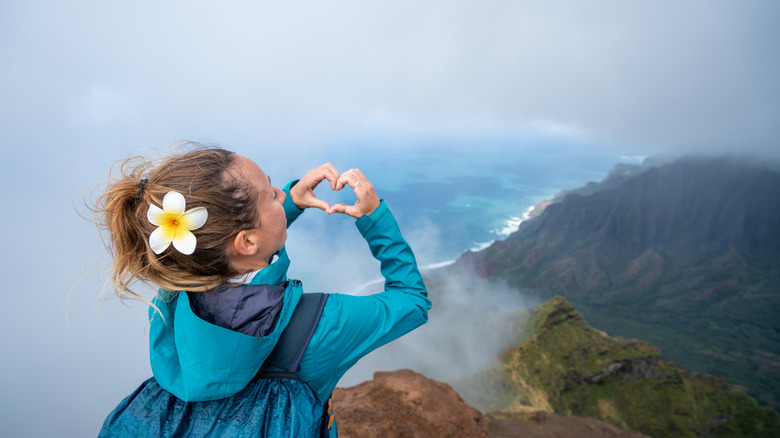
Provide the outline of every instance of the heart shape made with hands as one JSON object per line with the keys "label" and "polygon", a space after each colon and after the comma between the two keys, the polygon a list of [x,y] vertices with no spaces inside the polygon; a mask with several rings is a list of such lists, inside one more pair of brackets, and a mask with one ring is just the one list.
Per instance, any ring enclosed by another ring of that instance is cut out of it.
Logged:
{"label": "heart shape made with hands", "polygon": [[329,187],[325,184],[321,184],[315,191],[315,196],[326,204],[328,207],[321,209],[328,213],[332,213],[331,208],[339,204],[348,205],[354,205],[357,201],[357,195],[351,190],[351,186],[345,185],[337,190]]}
{"label": "heart shape made with hands", "polygon": [[[330,214],[341,213],[357,218],[372,212],[379,206],[380,202],[372,185],[359,169],[352,169],[340,174],[330,163],[326,163],[308,172],[290,191],[293,202],[300,208],[318,208]],[[339,192],[346,187],[351,187],[357,199],[354,203],[350,204],[341,197],[336,200],[337,202],[332,204],[317,197],[314,191],[324,180],[328,180],[332,192]]]}

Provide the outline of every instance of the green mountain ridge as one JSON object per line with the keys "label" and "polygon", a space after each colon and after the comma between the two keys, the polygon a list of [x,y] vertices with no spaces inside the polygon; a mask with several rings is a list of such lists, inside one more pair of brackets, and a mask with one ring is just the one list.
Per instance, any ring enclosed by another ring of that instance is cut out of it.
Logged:
{"label": "green mountain ridge", "polygon": [[544,411],[582,417],[591,417],[656,438],[673,437],[774,437],[780,430],[780,416],[773,410],[761,407],[743,392],[731,389],[725,380],[681,369],[669,362],[661,360],[659,348],[643,341],[614,339],[588,325],[580,313],[565,299],[556,297],[530,311],[523,330],[528,339],[503,353],[500,366],[479,373],[455,386],[466,402],[486,412],[488,419],[515,415],[521,418],[529,412]]}
{"label": "green mountain ridge", "polygon": [[593,326],[615,335],[645,340],[661,348],[662,357],[694,371],[715,375],[745,389],[764,406],[780,408],[780,212],[780,172],[768,166],[744,160],[720,158],[688,157],[674,162],[637,170],[629,169],[629,174],[583,191],[573,191],[547,207],[541,215],[522,224],[518,232],[480,252],[464,254],[450,270],[472,269],[484,278],[506,282],[514,287],[534,289],[541,297],[564,296],[579,309]]}

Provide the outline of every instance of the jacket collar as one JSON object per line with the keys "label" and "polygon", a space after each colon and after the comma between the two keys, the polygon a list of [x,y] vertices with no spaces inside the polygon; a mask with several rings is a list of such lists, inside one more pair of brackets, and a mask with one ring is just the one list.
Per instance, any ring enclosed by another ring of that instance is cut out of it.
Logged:
{"label": "jacket collar", "polygon": [[286,248],[282,247],[278,252],[273,255],[271,263],[262,269],[258,270],[232,278],[227,282],[233,284],[258,285],[264,284],[269,285],[278,285],[287,280],[287,272],[290,262],[286,252]]}

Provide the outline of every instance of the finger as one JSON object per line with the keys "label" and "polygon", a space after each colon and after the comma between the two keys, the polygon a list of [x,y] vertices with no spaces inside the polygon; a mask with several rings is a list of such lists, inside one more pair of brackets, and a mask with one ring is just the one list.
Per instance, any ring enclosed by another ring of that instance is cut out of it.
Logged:
{"label": "finger", "polygon": [[326,210],[328,214],[338,213],[345,214],[354,218],[358,218],[363,215],[355,205],[335,204]]}
{"label": "finger", "polygon": [[336,183],[336,188],[335,186],[334,190],[339,191],[345,187],[349,182],[349,177],[346,175],[342,174],[338,179]]}
{"label": "finger", "polygon": [[325,171],[321,169],[314,169],[308,173],[303,179],[307,181],[305,185],[310,189],[313,189],[321,183],[321,182],[329,177]]}
{"label": "finger", "polygon": [[327,212],[330,210],[331,206],[325,201],[319,199],[315,197],[311,197],[313,198],[309,200],[309,206],[312,207],[320,209]]}
{"label": "finger", "polygon": [[351,176],[352,182],[351,186],[356,195],[360,198],[360,194],[365,192],[368,187],[369,189],[371,185],[368,180],[359,169],[353,169],[352,178]]}
{"label": "finger", "polygon": [[321,166],[324,177],[328,180],[330,184],[331,190],[335,190],[336,188],[337,181],[339,178],[339,173],[331,163],[326,163]]}
{"label": "finger", "polygon": [[347,205],[344,211],[344,214],[346,214],[356,219],[360,218],[363,214],[356,205]]}
{"label": "finger", "polygon": [[326,163],[310,171],[303,177],[306,185],[312,188],[316,187],[321,182],[325,179],[328,179],[332,189],[334,184],[340,175],[330,163]]}
{"label": "finger", "polygon": [[325,210],[329,215],[335,213],[343,213],[347,209],[346,208],[345,204],[344,204],[338,203],[340,204],[335,204],[331,206],[327,209]]}
{"label": "finger", "polygon": [[338,171],[329,163],[326,163],[310,171],[307,176],[311,178],[312,182],[311,186],[315,187],[326,178],[329,182],[332,190],[334,188],[336,180],[338,179],[339,175]]}
{"label": "finger", "polygon": [[341,174],[338,181],[336,190],[340,190],[344,188],[343,187],[348,185],[349,187],[354,188],[355,184],[365,178],[362,174],[358,169],[351,169]]}

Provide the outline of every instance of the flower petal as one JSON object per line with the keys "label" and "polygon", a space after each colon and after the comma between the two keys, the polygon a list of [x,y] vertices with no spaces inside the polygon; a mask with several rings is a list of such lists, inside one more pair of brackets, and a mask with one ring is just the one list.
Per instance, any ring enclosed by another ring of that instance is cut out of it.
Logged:
{"label": "flower petal", "polygon": [[186,202],[184,197],[181,193],[174,191],[170,191],[164,196],[162,206],[165,213],[172,215],[181,215],[185,210]]}
{"label": "flower petal", "polygon": [[160,226],[152,232],[149,238],[149,243],[152,250],[155,254],[160,254],[168,248],[176,235],[176,227],[166,226]]}
{"label": "flower petal", "polygon": [[179,219],[179,225],[188,230],[194,230],[199,228],[204,225],[208,217],[208,211],[203,207],[198,207],[189,210],[182,215]]}
{"label": "flower petal", "polygon": [[194,252],[196,245],[196,238],[193,233],[181,227],[179,227],[173,240],[173,245],[177,250],[183,254],[188,255],[192,254]]}
{"label": "flower petal", "polygon": [[160,226],[165,224],[166,222],[165,220],[166,216],[165,212],[154,204],[150,204],[148,209],[147,216],[148,220],[154,225]]}

